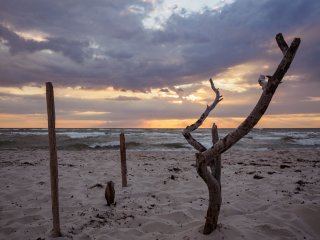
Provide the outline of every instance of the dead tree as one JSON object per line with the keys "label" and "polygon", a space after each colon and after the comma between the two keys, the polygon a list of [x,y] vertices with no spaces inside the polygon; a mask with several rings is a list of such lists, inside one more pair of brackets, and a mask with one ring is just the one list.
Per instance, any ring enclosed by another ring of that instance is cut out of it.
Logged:
{"label": "dead tree", "polygon": [[216,229],[221,205],[221,185],[220,181],[221,171],[221,159],[220,155],[231,147],[249,132],[258,122],[264,114],[267,109],[278,86],[281,82],[285,74],[288,70],[294,58],[300,44],[300,38],[295,38],[289,48],[281,33],[276,35],[276,41],[283,54],[283,57],[275,72],[272,76],[267,76],[267,81],[265,76],[260,76],[259,81],[258,81],[263,91],[260,98],[250,114],[237,128],[228,134],[222,139],[218,139],[217,125],[213,124],[212,131],[212,140],[213,144],[211,148],[207,149],[199,142],[192,137],[191,132],[200,127],[209,114],[222,99],[219,89],[215,88],[212,80],[210,78],[211,87],[216,96],[214,101],[211,105],[207,107],[205,111],[195,123],[185,128],[183,132],[183,135],[191,146],[192,146],[200,153],[196,153],[196,160],[197,172],[199,175],[207,185],[209,193],[209,202],[203,234],[209,234]]}

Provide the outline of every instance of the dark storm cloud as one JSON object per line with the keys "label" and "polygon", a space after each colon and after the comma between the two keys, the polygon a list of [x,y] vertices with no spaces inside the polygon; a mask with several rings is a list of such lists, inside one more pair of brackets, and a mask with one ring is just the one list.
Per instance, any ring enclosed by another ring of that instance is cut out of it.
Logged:
{"label": "dark storm cloud", "polygon": [[125,38],[133,35],[141,29],[141,24],[139,20],[141,14],[127,14],[126,10],[129,5],[138,5],[146,10],[150,10],[151,5],[138,0],[123,0],[119,1],[105,0],[95,0],[89,1],[85,0],[69,1],[32,0],[25,1],[20,0],[3,0],[0,4],[1,10],[0,21],[8,24],[12,24],[17,30],[31,30],[36,29],[40,31],[46,32],[54,36],[72,36],[75,38],[85,38],[92,34],[96,36],[100,31],[113,37]]}
{"label": "dark storm cloud", "polygon": [[[320,2],[311,0],[281,1],[273,0],[265,1],[239,0],[232,4],[223,8],[220,14],[211,11],[207,11],[202,14],[194,14],[189,17],[184,17],[177,15],[173,15],[168,22],[165,31],[161,31],[156,34],[155,41],[159,43],[166,43],[169,45],[177,45],[182,43],[183,49],[181,53],[185,62],[181,67],[185,69],[185,74],[206,73],[207,75],[214,74],[230,66],[246,61],[251,61],[257,59],[273,60],[281,55],[269,56],[266,53],[265,44],[273,39],[278,32],[283,32],[285,36],[296,34],[308,42],[320,40],[320,33],[316,29],[315,23],[320,24]],[[307,51],[308,55],[305,54],[305,58],[314,61],[316,57],[319,61],[319,49],[314,42],[312,45],[302,46],[301,52]],[[311,28],[319,33],[313,35],[313,39],[309,39],[305,34],[306,28]],[[298,61],[305,68],[309,68],[303,61]],[[308,51],[313,47],[313,52]],[[289,43],[293,39],[287,39]]]}
{"label": "dark storm cloud", "polygon": [[[153,87],[170,87],[179,84],[190,83],[199,78],[206,79],[235,64],[264,59],[276,65],[281,57],[281,53],[268,53],[267,48],[277,32],[283,32],[286,37],[296,35],[302,37],[302,45],[295,60],[293,74],[308,73],[307,82],[316,79],[319,73],[315,63],[320,61],[319,43],[320,35],[318,29],[320,17],[320,2],[312,0],[271,0],[267,1],[239,0],[223,8],[220,12],[209,10],[184,16],[177,14],[171,16],[162,30],[150,30],[143,27],[142,21],[152,9],[151,5],[142,1],[104,1],[100,0],[90,1],[79,1],[5,0],[0,3],[0,22],[11,29],[3,27],[1,31],[10,52],[15,54],[0,58],[0,73],[4,85],[23,85],[31,82],[42,83],[47,80],[53,81],[59,85],[80,85],[92,87],[107,86],[128,89],[143,90]],[[48,35],[48,42],[37,42],[21,38],[13,31],[38,31]],[[43,49],[50,49],[58,54],[46,55],[46,53],[28,54]],[[24,54],[22,59],[16,57],[20,54]],[[76,63],[70,63],[68,58],[72,59]],[[67,58],[59,58],[59,53]],[[2,54],[7,50],[0,48]]]}
{"label": "dark storm cloud", "polygon": [[83,49],[88,46],[88,43],[84,42],[62,39],[64,38],[48,38],[47,41],[38,42],[38,41],[24,39],[24,38],[13,32],[8,29],[0,24],[0,38],[4,39],[4,44],[8,46],[11,54],[17,54],[21,52],[29,52],[31,53],[36,51],[47,50],[51,50],[55,52],[61,52],[64,56],[68,57],[76,62],[81,63],[83,60],[85,55]]}

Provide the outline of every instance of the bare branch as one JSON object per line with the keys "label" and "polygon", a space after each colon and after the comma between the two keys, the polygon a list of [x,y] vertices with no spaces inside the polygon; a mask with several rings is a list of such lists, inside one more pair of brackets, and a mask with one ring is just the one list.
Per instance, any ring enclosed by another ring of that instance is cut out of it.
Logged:
{"label": "bare branch", "polygon": [[[268,81],[266,88],[262,93],[261,97],[252,111],[246,119],[239,126],[239,127],[217,142],[214,146],[202,153],[206,161],[210,162],[216,156],[224,152],[237,142],[249,132],[258,122],[266,111],[277,88],[291,64],[293,60],[298,48],[300,44],[300,38],[295,38],[283,57],[283,58],[274,74]],[[282,51],[281,47],[279,46]]]}
{"label": "bare branch", "polygon": [[185,128],[182,133],[185,138],[191,146],[192,146],[197,150],[201,152],[208,150],[200,143],[192,137],[191,132],[195,130],[200,127],[209,114],[216,106],[222,99],[222,95],[220,95],[219,89],[218,89],[215,87],[213,82],[211,78],[210,80],[210,82],[212,90],[214,91],[216,95],[215,99],[211,105],[207,107],[205,111],[195,123]]}
{"label": "bare branch", "polygon": [[184,132],[183,130],[183,135],[190,145],[194,147],[197,151],[202,152],[206,151],[208,149],[201,144],[201,143],[194,139],[190,133],[188,132]]}
{"label": "bare branch", "polygon": [[276,40],[279,47],[283,53],[284,54],[285,54],[289,47],[288,46],[281,33],[278,33],[276,36]]}

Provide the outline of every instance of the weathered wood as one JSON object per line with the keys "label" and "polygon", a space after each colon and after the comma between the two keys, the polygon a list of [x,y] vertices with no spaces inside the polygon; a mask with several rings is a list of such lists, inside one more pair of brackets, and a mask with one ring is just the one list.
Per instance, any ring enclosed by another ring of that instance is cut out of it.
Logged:
{"label": "weathered wood", "polygon": [[[201,157],[197,155],[197,172],[199,175],[207,185],[209,193],[209,202],[207,211],[206,220],[203,231],[204,234],[209,234],[217,228],[218,219],[221,205],[221,185],[220,181],[221,175],[221,155],[216,156],[209,163],[200,161]],[[195,130],[200,127],[209,114],[222,99],[219,90],[215,88],[212,79],[209,79],[212,88],[216,95],[214,102],[209,106],[208,105],[206,109],[197,122],[189,126],[186,127],[183,132],[183,136],[184,136],[190,145],[200,152],[204,152],[206,149],[204,146],[192,137],[191,132]],[[215,144],[219,139],[218,135],[217,126],[213,123],[212,130],[212,143]],[[211,169],[211,174],[208,169],[208,164]]]}
{"label": "weathered wood", "polygon": [[57,154],[56,143],[55,120],[55,113],[54,96],[53,87],[51,82],[46,82],[46,96],[47,104],[48,126],[49,145],[50,153],[50,168],[51,190],[52,207],[53,223],[53,237],[57,237],[61,236],[60,226],[59,209],[59,202],[58,179],[58,169]]}
{"label": "weathered wood", "polygon": [[206,161],[211,161],[216,156],[226,151],[243,137],[250,132],[251,129],[256,125],[263,115],[267,109],[277,88],[291,64],[293,60],[298,48],[300,44],[300,38],[295,38],[283,57],[274,74],[268,80],[267,86],[263,91],[261,96],[256,105],[252,111],[246,119],[233,131],[220,140],[213,146],[202,153]]}
{"label": "weathered wood", "polygon": [[276,41],[280,49],[283,53],[284,54],[285,54],[289,47],[288,46],[281,33],[278,33],[276,36]]}
{"label": "weathered wood", "polygon": [[197,171],[199,175],[204,181],[207,185],[207,186],[209,193],[209,200],[207,212],[206,219],[203,231],[204,234],[209,234],[214,230],[217,228],[218,220],[221,204],[221,188],[219,183],[215,177],[209,172],[206,162],[202,159],[204,157],[198,153],[197,152],[196,157]]}
{"label": "weathered wood", "polygon": [[111,206],[109,205],[114,204],[115,197],[115,193],[114,184],[112,181],[108,181],[106,186],[105,193],[105,198],[107,202],[108,206]]}
{"label": "weathered wood", "polygon": [[127,187],[127,174],[126,157],[126,151],[125,136],[123,132],[120,135],[120,147],[121,163],[121,167],[122,183],[122,187]]}
{"label": "weathered wood", "polygon": [[191,146],[192,146],[197,150],[201,152],[208,150],[201,144],[201,143],[194,139],[190,133],[200,127],[209,114],[216,106],[219,102],[223,100],[222,95],[220,95],[219,89],[216,88],[213,83],[212,79],[209,79],[212,90],[215,92],[215,99],[211,105],[206,107],[206,109],[204,112],[197,121],[193,124],[185,128],[182,133],[185,138]]}
{"label": "weathered wood", "polygon": [[[211,79],[210,80],[212,88],[216,94],[216,97],[212,105],[208,107],[195,124],[188,126],[184,129],[183,134],[189,144],[200,152],[196,154],[197,172],[207,185],[209,193],[209,204],[203,234],[209,234],[216,228],[221,204],[221,154],[227,150],[248,133],[258,122],[266,111],[277,88],[291,64],[294,58],[300,43],[300,38],[295,38],[289,48],[280,32],[276,37],[278,45],[284,55],[278,67],[272,76],[267,76],[261,75],[258,81],[263,91],[261,97],[252,111],[246,119],[240,124],[238,128],[233,131],[220,140],[219,139],[216,125],[213,123],[212,132],[212,141],[213,145],[211,148],[207,149],[200,143],[192,137],[191,132],[195,130],[199,127],[221,99],[219,91],[215,88]],[[211,175],[208,169],[209,165],[211,169]]]}
{"label": "weathered wood", "polygon": [[[220,154],[212,161],[214,162],[210,163],[211,171],[212,174],[218,182],[221,188],[221,156]],[[218,131],[216,124],[213,124],[212,129],[212,143],[213,145],[219,140]]]}

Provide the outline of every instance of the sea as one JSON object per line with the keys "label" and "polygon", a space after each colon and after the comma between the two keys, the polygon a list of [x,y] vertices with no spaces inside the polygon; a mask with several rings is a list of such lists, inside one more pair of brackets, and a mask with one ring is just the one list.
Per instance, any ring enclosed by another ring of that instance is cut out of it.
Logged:
{"label": "sea", "polygon": [[[171,151],[192,150],[192,148],[186,141],[182,135],[182,129],[113,129],[103,128],[69,129],[56,129],[57,145],[57,150],[71,150],[75,151],[88,150],[115,150],[119,149],[119,134],[124,131],[126,142],[126,146],[128,150],[145,151]],[[245,149],[259,151],[266,151],[276,149],[301,148],[320,148],[320,128],[312,129],[288,129],[290,128],[282,129],[265,129],[255,128],[231,148],[236,149]],[[0,150],[41,149],[48,149],[48,133],[47,129],[10,129],[0,129]],[[211,147],[211,130],[202,128],[192,133],[193,137],[207,147]],[[222,138],[234,129],[219,129],[219,137]]]}

